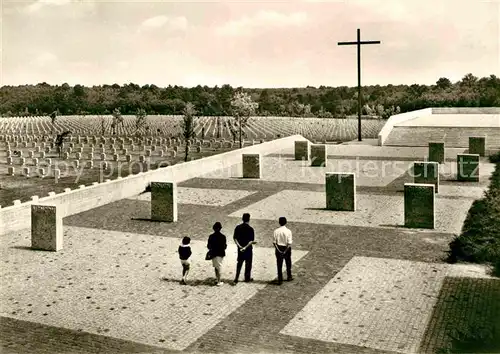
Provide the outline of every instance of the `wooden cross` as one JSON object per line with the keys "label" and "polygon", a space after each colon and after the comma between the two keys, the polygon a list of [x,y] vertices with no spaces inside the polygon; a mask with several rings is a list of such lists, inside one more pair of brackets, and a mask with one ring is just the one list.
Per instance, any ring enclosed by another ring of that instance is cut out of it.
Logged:
{"label": "wooden cross", "polygon": [[362,108],[361,87],[361,44],[380,44],[380,41],[361,41],[360,37],[360,29],[357,29],[357,41],[353,42],[338,42],[338,45],[357,45],[357,56],[358,78],[358,141],[362,141],[361,134],[361,112]]}

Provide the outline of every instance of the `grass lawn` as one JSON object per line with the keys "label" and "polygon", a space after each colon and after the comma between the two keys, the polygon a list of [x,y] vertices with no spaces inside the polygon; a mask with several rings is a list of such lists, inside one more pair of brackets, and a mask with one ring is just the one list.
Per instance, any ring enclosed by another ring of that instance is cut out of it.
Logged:
{"label": "grass lawn", "polygon": [[500,353],[500,280],[492,279],[452,278],[446,278],[430,321],[419,352],[434,353]]}

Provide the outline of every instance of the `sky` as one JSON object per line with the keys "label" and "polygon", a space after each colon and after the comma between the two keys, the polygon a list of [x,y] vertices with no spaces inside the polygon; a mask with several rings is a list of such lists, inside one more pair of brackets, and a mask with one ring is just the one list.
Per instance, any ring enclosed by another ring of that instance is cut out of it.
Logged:
{"label": "sky", "polygon": [[192,86],[201,85],[213,86],[227,84],[252,88],[327,86],[357,86],[357,61],[356,46],[338,46],[338,41],[356,41],[356,29],[361,28],[361,40],[378,40],[382,43],[361,46],[362,85],[433,84],[442,76],[456,82],[469,72],[479,77],[495,74],[500,77],[500,0],[353,0],[316,2],[308,0],[268,1],[209,1],[43,0],[1,0],[1,68],[0,85],[20,85],[46,82],[50,84],[91,85],[136,83],[140,85],[153,84],[162,87],[170,85]]}

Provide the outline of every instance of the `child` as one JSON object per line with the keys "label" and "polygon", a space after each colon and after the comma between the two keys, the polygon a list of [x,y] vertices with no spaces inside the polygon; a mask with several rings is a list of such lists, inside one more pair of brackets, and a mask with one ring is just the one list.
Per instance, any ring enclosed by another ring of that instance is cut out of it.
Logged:
{"label": "child", "polygon": [[186,285],[186,282],[190,267],[189,257],[191,256],[190,237],[185,236],[187,237],[183,237],[182,242],[178,249],[179,256],[183,268],[181,284]]}

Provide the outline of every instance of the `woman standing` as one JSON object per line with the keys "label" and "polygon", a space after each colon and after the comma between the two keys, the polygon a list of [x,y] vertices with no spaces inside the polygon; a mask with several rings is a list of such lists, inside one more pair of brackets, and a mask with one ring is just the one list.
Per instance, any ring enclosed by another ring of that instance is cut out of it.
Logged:
{"label": "woman standing", "polygon": [[222,226],[220,222],[216,222],[213,226],[214,233],[209,236],[208,242],[207,246],[212,263],[215,270],[217,281],[216,285],[220,286],[224,284],[221,280],[221,270],[223,259],[225,256],[225,251],[227,247],[226,236],[221,233]]}

